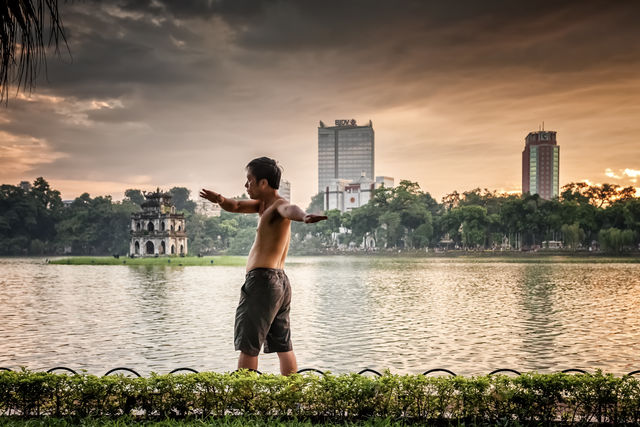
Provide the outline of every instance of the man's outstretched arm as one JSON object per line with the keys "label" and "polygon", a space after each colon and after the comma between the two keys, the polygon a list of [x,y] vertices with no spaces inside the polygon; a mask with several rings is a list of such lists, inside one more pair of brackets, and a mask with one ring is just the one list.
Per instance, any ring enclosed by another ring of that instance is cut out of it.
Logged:
{"label": "man's outstretched arm", "polygon": [[199,195],[203,198],[212,202],[219,204],[221,208],[228,212],[241,213],[257,213],[259,210],[259,202],[255,200],[241,200],[241,201],[225,198],[220,194],[210,190],[202,189]]}
{"label": "man's outstretched arm", "polygon": [[296,205],[290,204],[285,202],[281,203],[277,206],[278,213],[282,216],[291,220],[296,221],[308,223],[313,223],[327,219],[327,216],[311,214],[306,213],[306,212]]}

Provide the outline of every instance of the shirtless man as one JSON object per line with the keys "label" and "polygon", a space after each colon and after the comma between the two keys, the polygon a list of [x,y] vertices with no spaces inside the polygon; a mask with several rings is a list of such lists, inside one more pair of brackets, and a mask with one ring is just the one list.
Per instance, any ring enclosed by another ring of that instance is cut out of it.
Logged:
{"label": "shirtless man", "polygon": [[241,289],[240,301],[236,311],[234,341],[235,349],[241,351],[238,362],[238,369],[258,369],[258,356],[263,343],[265,353],[277,352],[279,358],[281,374],[286,375],[297,372],[297,364],[291,343],[289,317],[291,294],[290,282],[283,270],[290,240],[290,220],[313,223],[326,219],[326,216],[308,214],[297,206],[289,203],[278,194],[281,172],[279,167],[273,159],[262,157],[252,160],[246,167],[247,173],[245,187],[251,200],[240,200],[228,199],[213,191],[202,189],[199,196],[218,204],[226,211],[238,213],[259,213],[259,219],[255,241],[250,251],[247,262],[245,282]]}

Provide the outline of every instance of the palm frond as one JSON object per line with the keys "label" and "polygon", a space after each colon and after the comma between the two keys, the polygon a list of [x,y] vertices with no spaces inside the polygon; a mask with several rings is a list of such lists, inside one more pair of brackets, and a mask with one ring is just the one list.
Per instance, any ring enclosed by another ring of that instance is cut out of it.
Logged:
{"label": "palm frond", "polygon": [[[62,22],[59,13],[57,0],[1,0],[0,5],[0,102],[7,104],[10,84],[16,84],[17,94],[20,90],[31,92],[35,86],[39,72],[43,66],[46,74],[46,49],[53,45],[57,54],[62,41],[68,48]],[[45,27],[48,23],[49,32],[48,39],[45,44]]]}

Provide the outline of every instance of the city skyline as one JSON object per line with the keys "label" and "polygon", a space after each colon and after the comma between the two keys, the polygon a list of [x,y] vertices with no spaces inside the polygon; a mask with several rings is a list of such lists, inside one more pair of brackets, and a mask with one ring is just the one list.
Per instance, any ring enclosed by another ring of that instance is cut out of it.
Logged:
{"label": "city skyline", "polygon": [[463,1],[452,5],[435,2],[224,2],[204,3],[157,1],[151,2],[91,1],[59,4],[72,57],[62,48],[60,57],[48,56],[48,78],[41,77],[33,94],[10,95],[8,106],[0,107],[0,182],[13,185],[42,176],[68,200],[88,191],[93,196],[109,194],[120,200],[126,188],[188,187],[194,198],[199,187],[212,188],[232,197],[244,191],[245,165],[254,157],[265,155],[278,159],[293,190],[293,202],[306,206],[317,189],[317,121],[348,118],[376,124],[375,174],[414,181],[438,199],[454,190],[461,192],[478,187],[507,192],[521,191],[522,137],[542,124],[556,131],[562,146],[559,185],[579,181],[639,186],[640,152],[637,148],[640,131],[640,52],[635,48],[640,40],[640,29],[633,20],[640,10],[639,2],[576,1],[562,2],[540,1],[528,3]]}

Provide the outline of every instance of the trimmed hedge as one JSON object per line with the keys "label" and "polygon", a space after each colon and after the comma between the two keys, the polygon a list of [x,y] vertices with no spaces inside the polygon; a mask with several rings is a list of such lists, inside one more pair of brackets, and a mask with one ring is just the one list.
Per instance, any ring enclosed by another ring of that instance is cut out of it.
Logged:
{"label": "trimmed hedge", "polygon": [[89,375],[64,375],[23,370],[19,372],[0,372],[0,415],[32,417],[113,417],[160,418],[250,416],[340,421],[370,418],[376,418],[426,422],[487,422],[491,423],[512,421],[524,424],[557,422],[570,423],[600,422],[640,424],[640,381],[632,376],[617,377],[599,372],[579,375],[530,373],[515,377],[500,375],[473,377],[432,377],[417,375],[393,375],[388,372],[379,378],[355,374],[333,375],[293,375],[288,377],[250,372],[153,375],[148,378],[132,378],[119,375],[100,377]]}
{"label": "trimmed hedge", "polygon": [[[330,421],[318,423],[311,420],[299,420],[291,418],[280,418],[237,416],[220,417],[153,420],[139,419],[129,417],[109,418],[60,418],[46,417],[34,418],[0,417],[0,427],[68,427],[72,426],[93,427],[200,427],[208,426],[217,427],[311,427],[319,425],[327,427],[406,427],[407,423],[402,420],[395,420],[375,418],[364,420],[353,420],[332,422]],[[514,423],[513,427],[517,427]]]}

